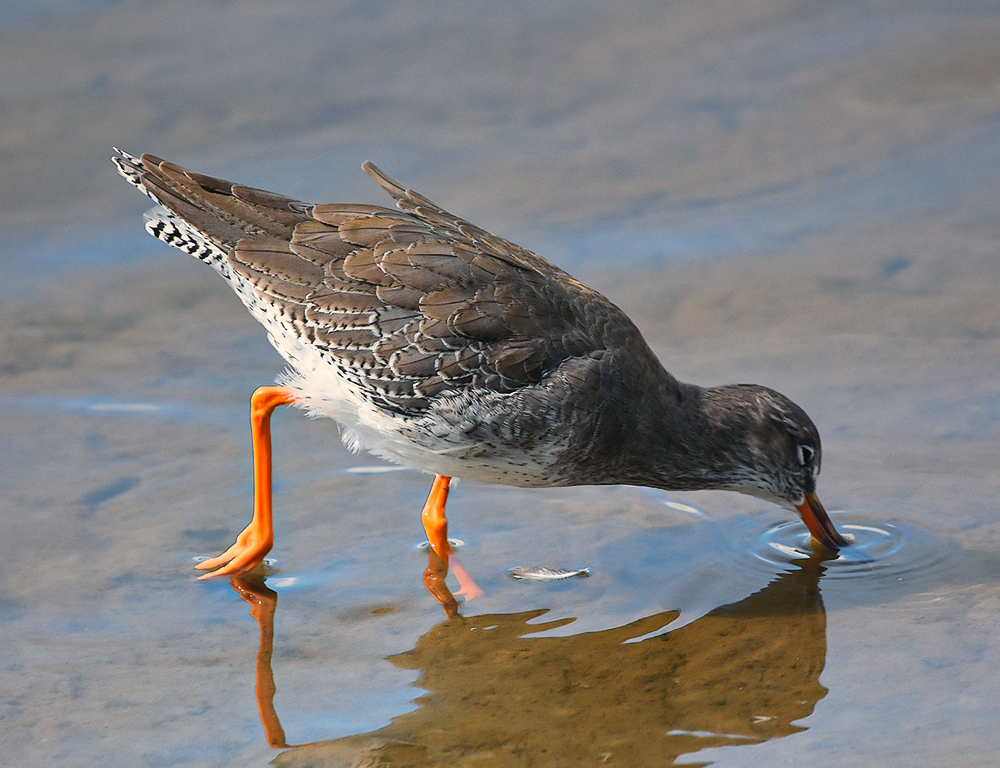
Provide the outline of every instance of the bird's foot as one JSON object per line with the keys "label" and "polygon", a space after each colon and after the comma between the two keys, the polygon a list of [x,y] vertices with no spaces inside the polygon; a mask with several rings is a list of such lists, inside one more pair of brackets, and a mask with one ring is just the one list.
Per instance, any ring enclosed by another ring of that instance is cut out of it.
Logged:
{"label": "bird's foot", "polygon": [[212,571],[199,577],[199,580],[233,575],[248,572],[261,564],[273,545],[273,537],[261,534],[252,524],[239,534],[235,543],[220,555],[196,564],[197,569]]}

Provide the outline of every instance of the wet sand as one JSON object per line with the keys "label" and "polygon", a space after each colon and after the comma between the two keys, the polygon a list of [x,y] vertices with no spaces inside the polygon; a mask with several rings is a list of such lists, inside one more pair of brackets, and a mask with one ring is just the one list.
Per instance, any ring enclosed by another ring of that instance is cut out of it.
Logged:
{"label": "wet sand", "polygon": [[[605,5],[420,10],[374,5],[200,8],[182,3],[50,4],[0,30],[1,110],[0,456],[0,763],[23,766],[506,765],[615,764],[993,766],[1000,718],[1000,472],[1000,268],[998,12],[988,3],[919,4],[888,0],[826,5],[714,2]],[[248,395],[283,366],[257,326],[212,271],[140,233],[142,203],[105,162],[111,143],[309,199],[385,202],[357,168],[367,156],[446,207],[548,256],[627,309],[673,374],[703,384],[751,380],[784,391],[808,410],[824,437],[820,495],[840,525],[892,535],[891,550],[870,565],[789,556],[785,512],[752,498],[721,493],[665,494],[630,488],[532,491],[459,483],[448,506],[462,561],[486,591],[450,624],[424,589],[419,514],[430,478],[345,451],[333,425],[280,411],[274,421],[277,547],[256,615],[228,582],[195,582],[194,560],[226,548],[250,514]],[[591,569],[591,577],[544,585],[510,579],[516,565]],[[288,749],[267,746],[258,697],[272,731],[279,720]],[[272,676],[276,695],[255,697],[255,686]]]}

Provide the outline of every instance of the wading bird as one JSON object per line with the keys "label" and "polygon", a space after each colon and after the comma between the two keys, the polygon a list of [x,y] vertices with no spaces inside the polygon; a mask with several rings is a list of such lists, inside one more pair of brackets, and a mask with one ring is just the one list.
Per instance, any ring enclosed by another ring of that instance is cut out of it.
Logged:
{"label": "wading bird", "polygon": [[[452,477],[525,487],[626,484],[669,490],[724,489],[761,497],[798,512],[817,541],[832,549],[845,545],[814,492],[822,458],[819,432],[804,411],[785,396],[764,386],[742,384],[706,387],[681,382],[665,370],[631,320],[610,301],[539,256],[464,221],[365,162],[364,171],[394,199],[399,211],[367,204],[312,204],[197,173],[145,153],[139,158],[118,150],[113,159],[123,177],[159,204],[146,215],[146,230],[157,238],[204,261],[222,275],[257,320],[289,367],[275,386],[260,387],[251,398],[255,490],[252,520],[229,550],[198,565],[215,576],[245,572],[260,564],[273,545],[269,415],[282,404],[339,421],[346,444],[436,475],[421,516],[431,547],[447,568],[449,553],[445,505]],[[467,596],[477,590],[467,575],[455,568]]]}

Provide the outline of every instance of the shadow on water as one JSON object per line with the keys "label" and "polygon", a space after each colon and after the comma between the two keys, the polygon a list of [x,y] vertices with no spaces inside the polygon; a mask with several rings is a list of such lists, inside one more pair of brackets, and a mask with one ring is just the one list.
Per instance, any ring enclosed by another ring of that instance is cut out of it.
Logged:
{"label": "shadow on water", "polygon": [[457,618],[440,623],[419,639],[413,650],[388,658],[397,668],[419,670],[417,685],[426,690],[414,711],[398,716],[387,727],[365,734],[297,746],[289,745],[273,703],[275,687],[271,664],[276,593],[265,586],[261,575],[233,578],[232,585],[249,604],[262,632],[257,665],[257,698],[268,743],[275,748],[290,747],[273,762],[282,768],[370,766],[482,766],[606,764],[656,767],[709,747],[757,744],[806,730],[795,722],[808,716],[827,691],[819,682],[826,655],[826,619],[818,582],[825,568],[823,555],[815,555],[741,602],[723,606],[674,631],[663,631],[680,614],[665,611],[613,629],[570,636],[532,636],[574,622],[574,618],[538,623],[547,610]]}

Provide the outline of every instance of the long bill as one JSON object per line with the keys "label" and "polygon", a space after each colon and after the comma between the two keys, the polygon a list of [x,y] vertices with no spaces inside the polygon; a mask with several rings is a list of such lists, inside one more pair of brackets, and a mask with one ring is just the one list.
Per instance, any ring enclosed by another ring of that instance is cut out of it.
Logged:
{"label": "long bill", "polygon": [[848,542],[837,532],[827,513],[815,493],[806,493],[802,504],[796,506],[797,511],[815,539],[827,548],[836,549],[849,546]]}

